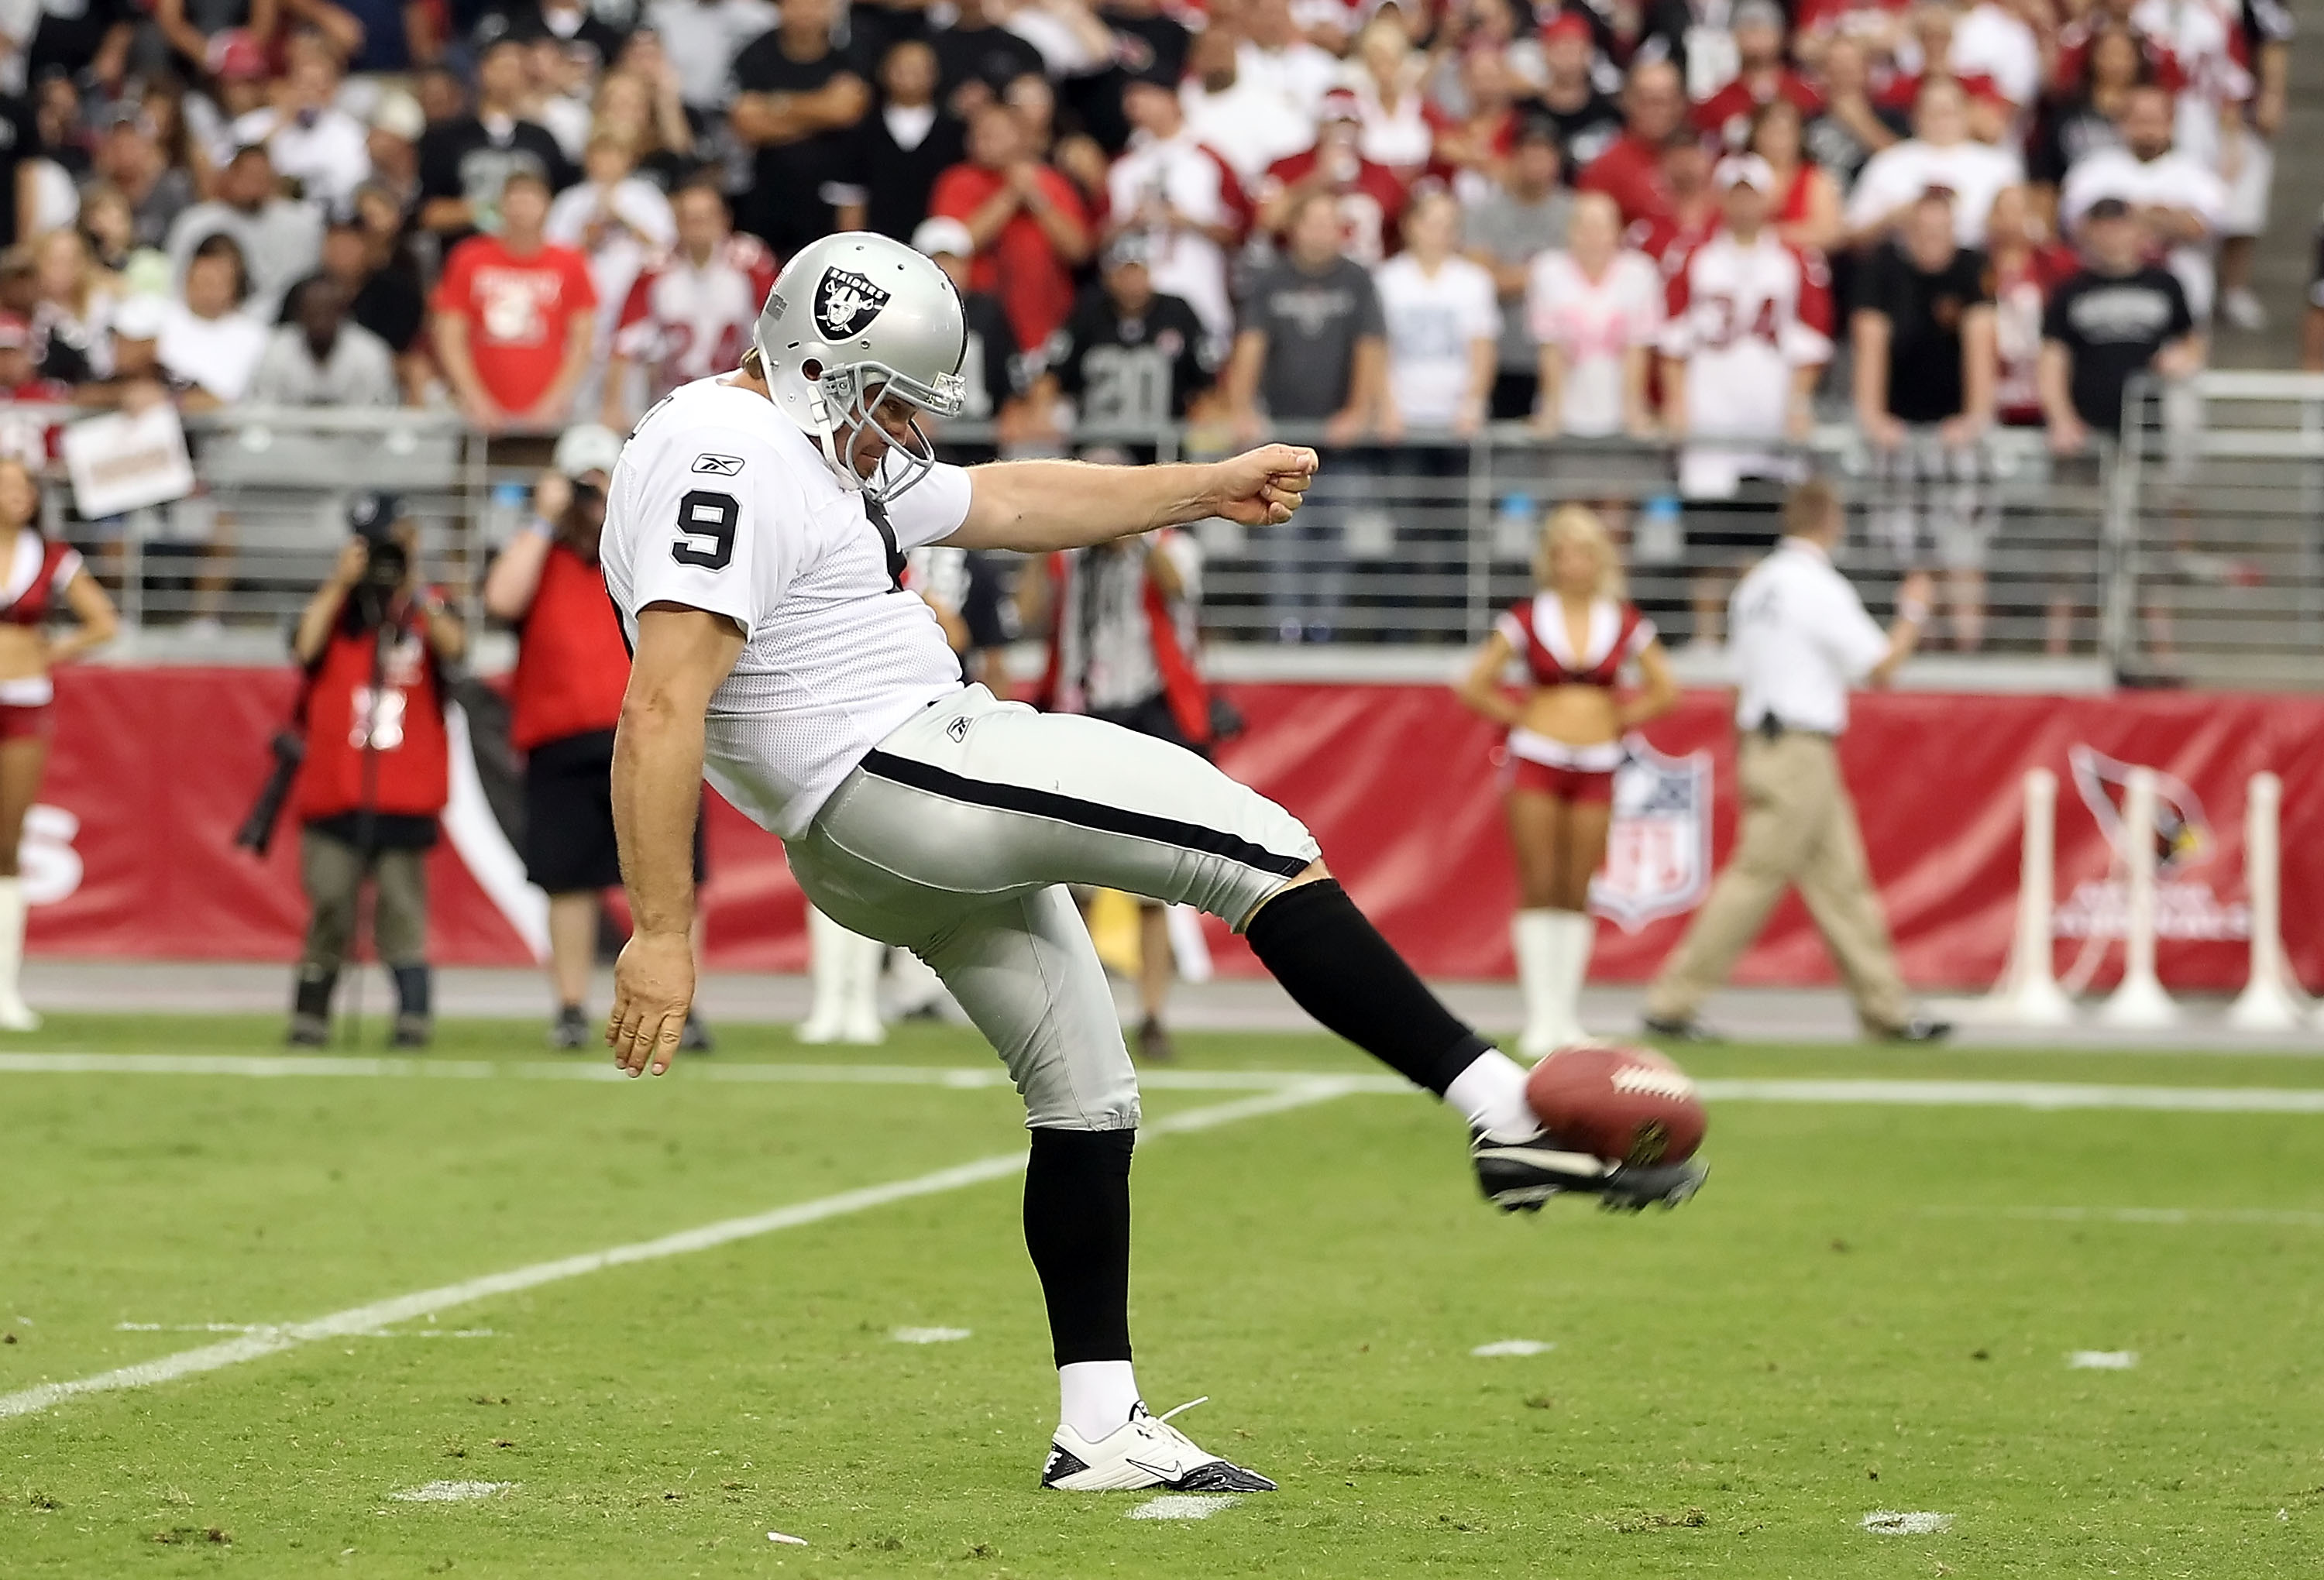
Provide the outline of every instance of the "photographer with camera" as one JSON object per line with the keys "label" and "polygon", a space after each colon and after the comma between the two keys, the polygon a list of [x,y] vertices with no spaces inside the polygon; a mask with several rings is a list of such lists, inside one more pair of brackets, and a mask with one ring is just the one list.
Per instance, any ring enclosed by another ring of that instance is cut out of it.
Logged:
{"label": "photographer with camera", "polygon": [[291,645],[308,676],[300,704],[304,749],[295,804],[301,824],[301,874],[313,913],[298,969],[290,1043],[317,1047],[327,1041],[332,995],[353,940],[360,893],[367,877],[374,886],[374,942],[394,983],[398,1005],[390,1043],[405,1048],[426,1046],[432,1031],[429,972],[424,956],[427,915],[424,863],[449,793],[443,665],[459,660],[466,649],[466,628],[438,591],[419,580],[415,530],[394,495],[364,493],[352,501],[347,519],[355,535],[301,614]]}
{"label": "photographer with camera", "polygon": [[[511,744],[525,754],[523,853],[530,880],[549,896],[550,977],[558,1005],[549,1041],[555,1049],[577,1051],[595,1044],[586,1006],[604,892],[622,883],[610,795],[613,738],[630,672],[629,654],[598,566],[598,544],[605,516],[605,490],[623,441],[608,427],[587,424],[568,429],[558,440],[549,470],[536,485],[534,520],[499,553],[485,578],[482,596],[486,612],[517,629],[520,649],[512,686]],[[707,1052],[711,1039],[698,1017],[689,1014],[681,1046]],[[697,886],[705,877],[700,819],[696,819],[695,868]]]}

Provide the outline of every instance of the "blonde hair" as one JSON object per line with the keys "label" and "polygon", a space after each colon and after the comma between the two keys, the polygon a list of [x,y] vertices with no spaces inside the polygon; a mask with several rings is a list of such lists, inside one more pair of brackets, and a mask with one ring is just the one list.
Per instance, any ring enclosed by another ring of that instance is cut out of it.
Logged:
{"label": "blonde hair", "polygon": [[1584,545],[1597,558],[1600,569],[1595,595],[1617,599],[1624,595],[1625,583],[1618,554],[1600,516],[1586,506],[1569,502],[1552,512],[1544,524],[1533,559],[1534,580],[1537,588],[1547,590],[1552,586],[1554,555],[1558,547],[1570,542]]}

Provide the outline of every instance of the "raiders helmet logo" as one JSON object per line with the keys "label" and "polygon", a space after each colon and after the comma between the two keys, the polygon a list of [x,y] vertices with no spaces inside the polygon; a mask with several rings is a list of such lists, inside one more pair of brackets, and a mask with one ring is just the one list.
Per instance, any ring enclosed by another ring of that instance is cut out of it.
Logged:
{"label": "raiders helmet logo", "polygon": [[829,340],[846,340],[864,332],[890,300],[890,293],[853,271],[835,268],[826,271],[816,286],[813,300],[813,319],[818,330]]}

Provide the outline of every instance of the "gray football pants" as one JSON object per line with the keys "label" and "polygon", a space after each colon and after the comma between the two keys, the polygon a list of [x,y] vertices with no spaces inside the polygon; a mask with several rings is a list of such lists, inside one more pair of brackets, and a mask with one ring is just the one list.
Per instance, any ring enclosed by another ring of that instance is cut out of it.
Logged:
{"label": "gray football pants", "polygon": [[1319,846],[1296,818],[1190,751],[1103,721],[1001,703],[975,685],[928,707],[890,735],[846,778],[787,852],[792,870],[812,904],[848,929],[911,951],[927,963],[1004,1060],[1026,1104],[1029,1127],[1103,1131],[1136,1126],[1138,1090],[1107,977],[1065,885],[1106,886],[1163,902],[1190,904],[1240,927],[1258,906],[1319,858]]}

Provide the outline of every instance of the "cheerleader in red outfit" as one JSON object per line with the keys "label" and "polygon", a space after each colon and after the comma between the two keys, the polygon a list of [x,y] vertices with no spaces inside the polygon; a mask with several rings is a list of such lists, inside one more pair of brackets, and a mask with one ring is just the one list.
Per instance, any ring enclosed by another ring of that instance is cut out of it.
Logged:
{"label": "cheerleader in red outfit", "polygon": [[[1503,614],[1457,689],[1464,706],[1508,728],[1505,776],[1508,822],[1517,859],[1521,906],[1513,921],[1513,939],[1526,1014],[1520,1051],[1536,1058],[1583,1037],[1577,1007],[1595,931],[1587,909],[1590,881],[1605,856],[1615,771],[1625,758],[1624,733],[1673,708],[1678,694],[1655,627],[1625,600],[1618,556],[1599,519],[1586,508],[1569,504],[1554,513],[1545,527],[1535,558],[1536,595]],[[1512,661],[1522,662],[1529,686],[1521,700],[1508,694],[1502,680]],[[1620,673],[1634,663],[1643,687],[1626,700],[1615,694]]]}
{"label": "cheerleader in red outfit", "polygon": [[[112,638],[118,622],[113,604],[72,547],[48,540],[38,528],[41,499],[37,479],[22,461],[0,459],[0,1030],[37,1030],[41,1020],[23,1002],[18,986],[27,907],[18,874],[18,853],[24,821],[39,792],[53,732],[51,669]],[[69,614],[76,629],[53,635],[47,628],[59,614]]]}

